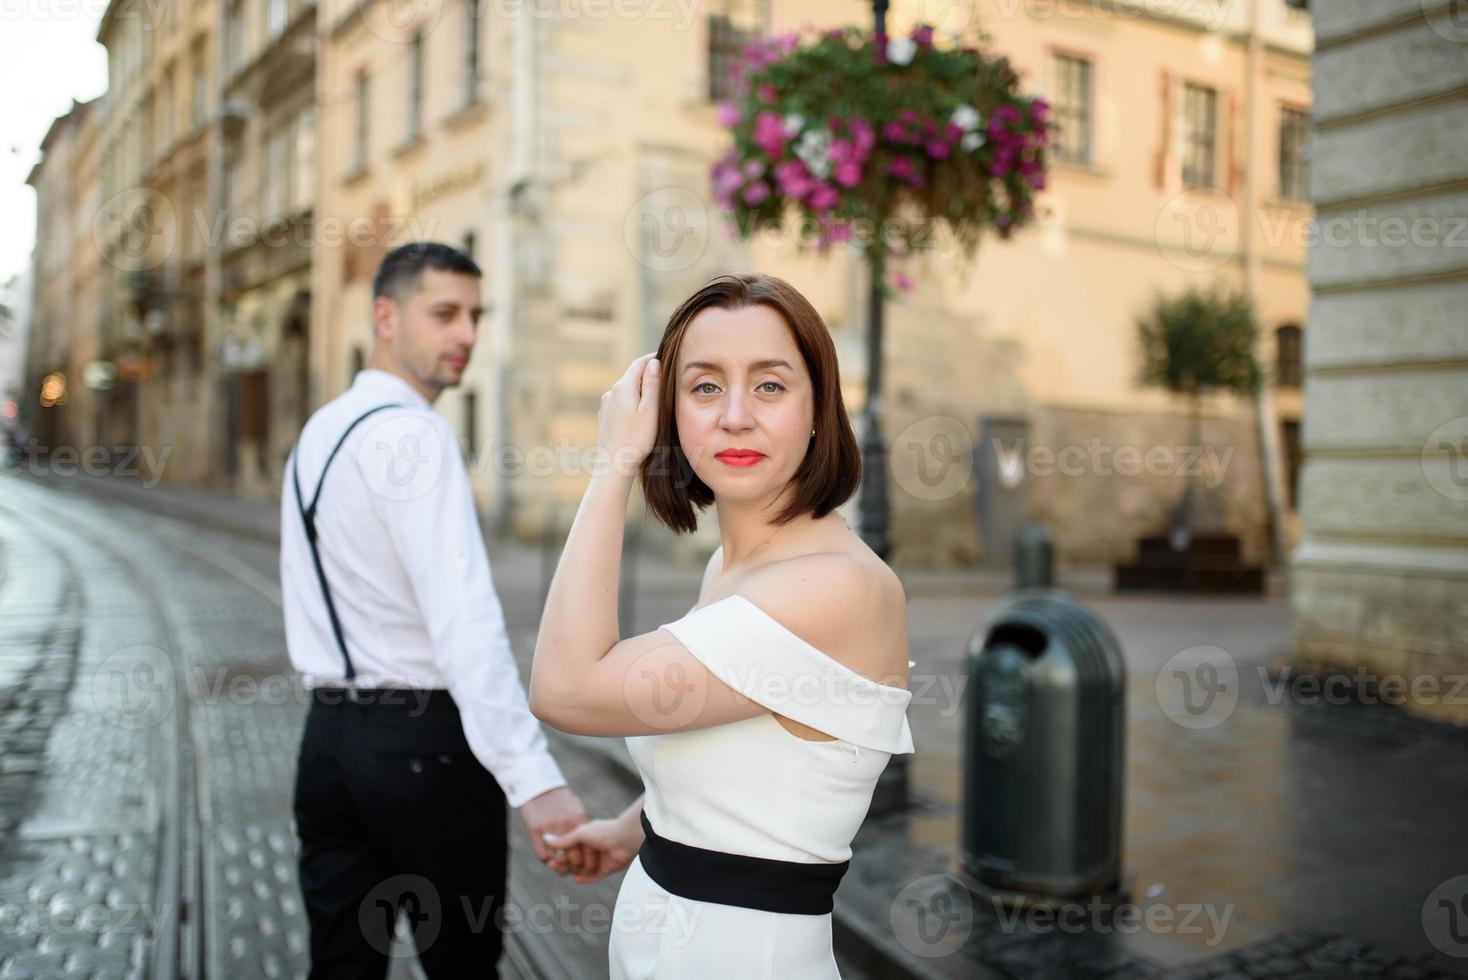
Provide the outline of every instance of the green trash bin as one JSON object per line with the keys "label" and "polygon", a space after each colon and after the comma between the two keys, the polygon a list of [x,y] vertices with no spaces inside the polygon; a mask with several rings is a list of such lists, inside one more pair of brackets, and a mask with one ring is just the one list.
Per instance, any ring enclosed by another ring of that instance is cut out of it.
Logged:
{"label": "green trash bin", "polygon": [[960,857],[965,874],[987,889],[1061,899],[1097,894],[1115,895],[1123,888],[1120,865],[1124,783],[1125,665],[1118,641],[1097,616],[1056,590],[1029,590],[1012,595],[974,635],[968,647],[968,696],[965,707],[964,780]]}

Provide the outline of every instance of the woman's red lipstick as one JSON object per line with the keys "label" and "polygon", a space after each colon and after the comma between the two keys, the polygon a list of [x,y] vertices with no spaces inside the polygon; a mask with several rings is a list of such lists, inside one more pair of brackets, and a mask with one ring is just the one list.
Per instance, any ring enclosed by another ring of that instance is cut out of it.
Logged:
{"label": "woman's red lipstick", "polygon": [[717,453],[715,458],[727,465],[742,467],[752,466],[765,458],[764,454],[750,450],[732,449]]}

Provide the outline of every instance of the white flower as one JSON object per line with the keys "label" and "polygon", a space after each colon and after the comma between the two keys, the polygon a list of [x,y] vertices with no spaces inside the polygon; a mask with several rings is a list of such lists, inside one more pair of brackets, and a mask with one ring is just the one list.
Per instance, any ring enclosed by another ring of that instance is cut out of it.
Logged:
{"label": "white flower", "polygon": [[794,148],[794,153],[814,176],[824,179],[829,175],[831,164],[828,154],[828,150],[831,139],[830,134],[823,130],[810,130],[803,133]]}
{"label": "white flower", "polygon": [[968,132],[960,139],[960,145],[961,149],[967,152],[972,152],[985,144],[986,138],[982,133],[976,132]]}
{"label": "white flower", "polygon": [[978,128],[982,120],[981,114],[974,107],[964,104],[959,104],[953,111],[949,120],[965,132],[972,132]]}
{"label": "white flower", "polygon": [[793,113],[784,117],[782,121],[787,137],[792,136],[801,131],[804,125],[805,119],[801,114]]}
{"label": "white flower", "polygon": [[916,53],[918,46],[916,41],[909,37],[896,37],[889,39],[886,50],[887,58],[890,63],[898,65],[906,65],[910,63]]}

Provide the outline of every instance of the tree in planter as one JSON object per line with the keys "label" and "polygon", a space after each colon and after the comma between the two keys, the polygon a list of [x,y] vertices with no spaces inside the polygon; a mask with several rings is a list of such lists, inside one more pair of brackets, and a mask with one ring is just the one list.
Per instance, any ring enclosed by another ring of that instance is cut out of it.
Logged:
{"label": "tree in planter", "polygon": [[[1245,395],[1255,392],[1262,377],[1254,354],[1258,329],[1251,302],[1243,293],[1228,290],[1216,283],[1207,292],[1194,286],[1174,297],[1156,296],[1151,307],[1136,320],[1141,356],[1140,383],[1145,386],[1160,387],[1190,400],[1192,444],[1202,450],[1201,405],[1204,396],[1217,391]],[[1185,551],[1192,538],[1196,515],[1202,501],[1198,486],[1199,468],[1194,468],[1180,503],[1174,512],[1170,534],[1173,549]]]}

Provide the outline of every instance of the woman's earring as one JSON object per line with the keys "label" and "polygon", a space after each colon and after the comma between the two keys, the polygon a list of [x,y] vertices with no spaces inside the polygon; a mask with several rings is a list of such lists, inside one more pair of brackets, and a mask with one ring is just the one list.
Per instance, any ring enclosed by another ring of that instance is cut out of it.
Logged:
{"label": "woman's earring", "polygon": [[815,431],[813,428],[811,431],[811,436],[814,437],[815,435]]}

